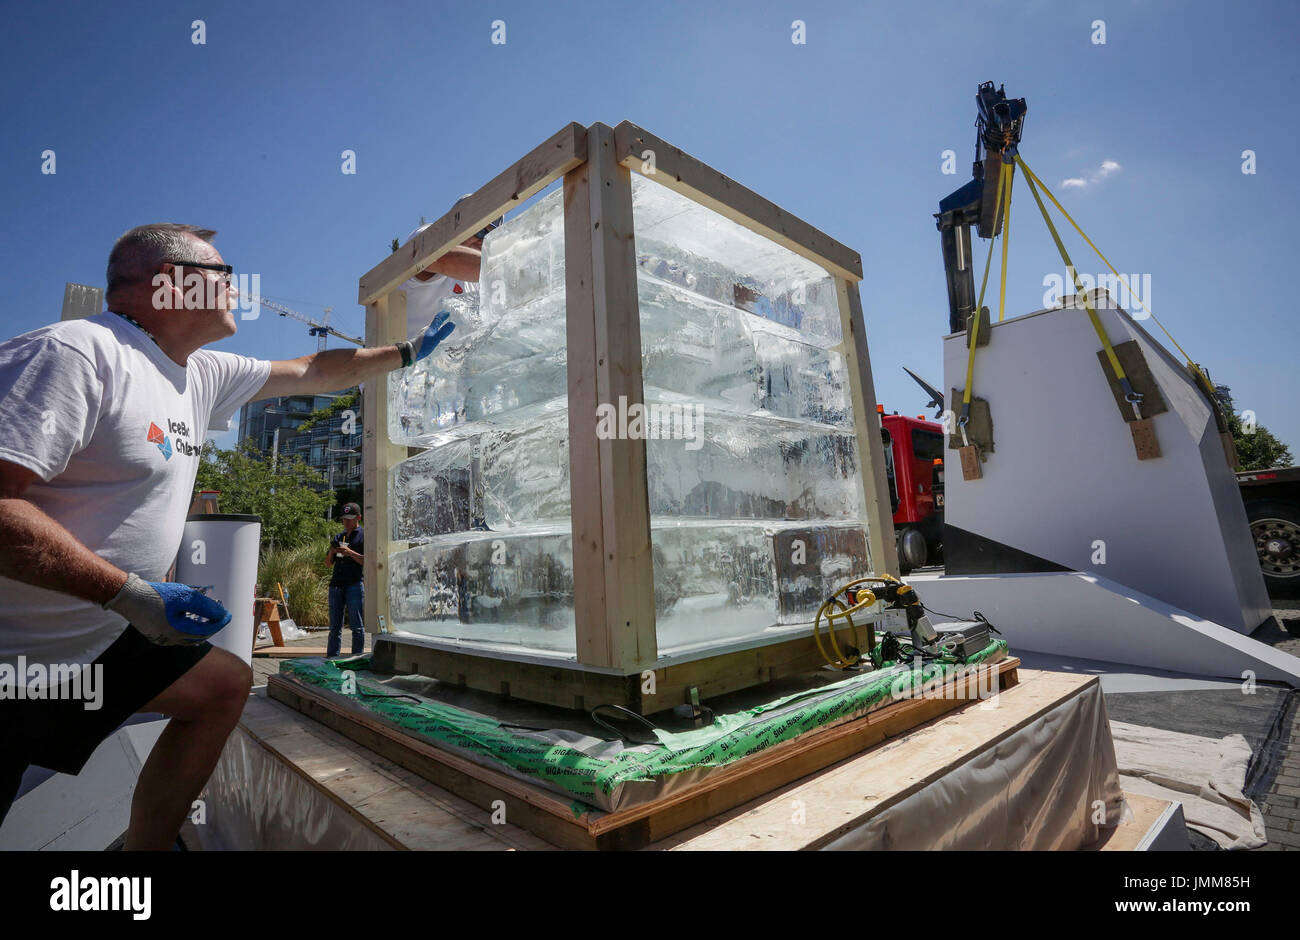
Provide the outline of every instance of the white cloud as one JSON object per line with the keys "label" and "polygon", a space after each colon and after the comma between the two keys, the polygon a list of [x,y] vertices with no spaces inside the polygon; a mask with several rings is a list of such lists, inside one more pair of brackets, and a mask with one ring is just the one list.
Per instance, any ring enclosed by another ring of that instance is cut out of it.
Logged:
{"label": "white cloud", "polygon": [[1103,161],[1097,169],[1084,172],[1082,176],[1065,179],[1061,184],[1062,188],[1084,188],[1090,185],[1096,184],[1121,171],[1123,167],[1116,161],[1107,159]]}

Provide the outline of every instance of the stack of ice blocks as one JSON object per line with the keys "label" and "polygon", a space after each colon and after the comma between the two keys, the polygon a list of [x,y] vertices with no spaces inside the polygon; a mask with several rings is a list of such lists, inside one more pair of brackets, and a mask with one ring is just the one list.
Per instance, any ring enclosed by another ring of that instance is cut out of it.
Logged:
{"label": "stack of ice blocks", "polygon": [[[661,654],[706,648],[811,620],[820,602],[847,578],[869,569],[858,447],[853,422],[834,281],[820,267],[658,184],[632,176],[645,407],[640,425],[612,402],[607,430],[646,436],[658,646]],[[397,630],[479,644],[574,655],[575,649],[571,536],[562,192],[558,190],[492,233],[485,242],[479,292],[456,298],[456,331],[433,357],[390,378],[390,436],[395,443],[429,447],[391,470],[389,490],[393,542],[413,544],[391,557],[391,617]]]}

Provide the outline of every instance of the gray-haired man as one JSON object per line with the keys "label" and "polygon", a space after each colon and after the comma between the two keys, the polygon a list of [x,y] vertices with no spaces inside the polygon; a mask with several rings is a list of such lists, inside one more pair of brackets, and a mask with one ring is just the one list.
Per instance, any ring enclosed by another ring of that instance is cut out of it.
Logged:
{"label": "gray-haired man", "polygon": [[[116,242],[108,260],[106,314],[44,327],[0,344],[0,530],[0,691],[6,669],[24,693],[0,695],[0,820],[8,812],[29,763],[76,774],[99,743],[133,712],[158,712],[172,718],[139,774],[125,847],[162,849],[170,846],[244,707],[252,673],[243,661],[203,641],[229,620],[227,611],[196,589],[163,581],[179,546],[206,430],[223,429],[236,408],[249,399],[315,393],[352,385],[427,356],[454,326],[436,319],[415,342],[373,349],[339,349],[274,363],[201,348],[237,332],[231,308],[231,270],[211,242],[212,230],[163,223],[131,229]],[[72,699],[96,675],[103,677],[94,702]],[[67,676],[70,667],[87,681],[48,687],[47,676]]]}

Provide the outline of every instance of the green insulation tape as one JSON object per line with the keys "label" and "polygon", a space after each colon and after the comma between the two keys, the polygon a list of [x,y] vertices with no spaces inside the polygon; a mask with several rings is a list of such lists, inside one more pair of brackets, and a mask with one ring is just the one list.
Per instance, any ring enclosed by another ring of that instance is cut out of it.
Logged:
{"label": "green insulation tape", "polygon": [[[368,656],[336,660],[285,660],[280,671],[304,684],[344,694],[344,680],[356,691],[350,695],[360,707],[415,735],[507,767],[589,805],[610,809],[621,787],[724,766],[828,724],[852,718],[899,699],[926,696],[976,664],[1002,658],[1008,648],[1005,641],[997,640],[962,664],[946,660],[886,664],[886,668],[853,676],[833,684],[790,695],[748,710],[716,717],[712,726],[682,733],[656,732],[661,744],[627,749],[611,759],[596,758],[564,743],[510,730],[493,719],[412,695],[396,694],[367,674]],[[989,692],[997,692],[995,677]]]}

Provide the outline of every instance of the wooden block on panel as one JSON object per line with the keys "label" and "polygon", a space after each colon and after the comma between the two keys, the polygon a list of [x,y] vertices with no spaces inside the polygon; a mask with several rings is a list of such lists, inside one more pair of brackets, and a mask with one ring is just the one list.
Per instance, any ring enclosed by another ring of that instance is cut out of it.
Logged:
{"label": "wooden block on panel", "polygon": [[[1143,418],[1150,418],[1169,410],[1164,400],[1137,341],[1131,340],[1114,345],[1113,349],[1135,392],[1142,395],[1141,412]],[[1126,401],[1123,387],[1116,376],[1104,349],[1097,351],[1097,356],[1122,417],[1127,421],[1135,421],[1132,405]]]}
{"label": "wooden block on panel", "polygon": [[1134,443],[1136,454],[1139,460],[1145,460],[1159,458],[1161,453],[1155,433],[1152,417],[1128,422]]}
{"label": "wooden block on panel", "polygon": [[[978,445],[982,454],[995,453],[993,426],[988,400],[973,395],[971,402],[970,418],[966,428],[966,436],[970,444]],[[954,425],[948,436],[947,445],[949,449],[959,449],[965,445],[959,428]],[[955,416],[959,416],[964,393],[964,389],[953,388],[949,399]]]}

